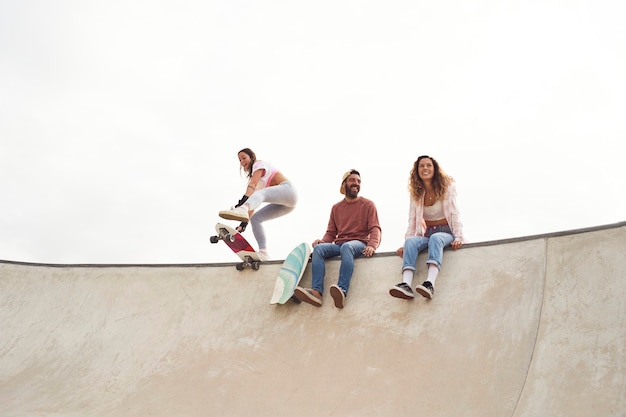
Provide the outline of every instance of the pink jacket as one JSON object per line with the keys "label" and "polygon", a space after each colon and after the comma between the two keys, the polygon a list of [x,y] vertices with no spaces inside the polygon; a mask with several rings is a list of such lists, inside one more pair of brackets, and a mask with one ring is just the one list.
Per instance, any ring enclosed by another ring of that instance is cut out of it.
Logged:
{"label": "pink jacket", "polygon": [[[455,184],[451,183],[448,188],[447,193],[442,203],[445,217],[452,231],[455,240],[459,239],[463,242],[463,226],[460,219],[460,214],[456,202],[457,193]],[[407,230],[405,234],[405,239],[414,236],[423,236],[426,230],[426,224],[423,215],[424,206],[423,201],[416,201],[411,197],[409,212],[409,217]]]}

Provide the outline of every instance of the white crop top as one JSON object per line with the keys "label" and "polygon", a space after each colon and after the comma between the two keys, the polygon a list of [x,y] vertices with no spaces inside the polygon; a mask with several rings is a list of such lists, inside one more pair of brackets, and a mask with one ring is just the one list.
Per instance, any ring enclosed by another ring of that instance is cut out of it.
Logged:
{"label": "white crop top", "polygon": [[425,221],[433,221],[442,219],[446,218],[443,210],[443,205],[442,200],[438,200],[431,206],[424,206],[423,216]]}
{"label": "white crop top", "polygon": [[260,178],[258,183],[256,189],[261,189],[265,188],[271,184],[272,179],[278,171],[273,165],[267,162],[261,161],[256,161],[253,166],[253,173],[260,169],[264,169],[265,171],[264,175]]}

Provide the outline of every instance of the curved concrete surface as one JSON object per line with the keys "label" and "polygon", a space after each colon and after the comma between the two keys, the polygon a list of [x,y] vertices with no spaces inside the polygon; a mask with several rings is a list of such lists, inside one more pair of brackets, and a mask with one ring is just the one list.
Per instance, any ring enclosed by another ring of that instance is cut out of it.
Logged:
{"label": "curved concrete surface", "polygon": [[[327,293],[321,309],[306,304],[268,305],[280,262],[265,263],[259,271],[236,271],[233,264],[187,265],[45,265],[0,261],[0,415],[5,417],[38,416],[361,416],[513,416],[626,416],[626,222],[590,229],[470,245],[458,251],[446,251],[434,299],[399,300],[387,295],[388,288],[399,280],[401,260],[391,252],[357,260],[351,291],[344,310],[336,309]],[[335,280],[339,261],[328,261],[327,286]],[[424,278],[425,270],[420,269],[415,284]],[[310,267],[302,281],[310,284]],[[426,261],[423,253],[417,263]]]}

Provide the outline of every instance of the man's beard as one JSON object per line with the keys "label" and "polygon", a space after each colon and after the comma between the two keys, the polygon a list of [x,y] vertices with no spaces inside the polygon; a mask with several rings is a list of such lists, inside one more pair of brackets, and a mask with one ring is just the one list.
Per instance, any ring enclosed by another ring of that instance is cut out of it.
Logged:
{"label": "man's beard", "polygon": [[345,188],[346,196],[350,198],[357,198],[360,190],[357,186],[357,189],[354,191],[352,191],[352,187],[346,184]]}

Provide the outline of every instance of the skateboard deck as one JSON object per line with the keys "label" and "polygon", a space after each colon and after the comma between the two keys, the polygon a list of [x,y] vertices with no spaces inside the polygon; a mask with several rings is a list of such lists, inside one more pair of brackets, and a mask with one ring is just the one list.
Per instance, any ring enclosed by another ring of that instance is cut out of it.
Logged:
{"label": "skateboard deck", "polygon": [[302,243],[297,246],[289,253],[279,271],[270,302],[270,304],[283,304],[293,297],[294,291],[300,280],[308,264],[311,252],[310,246],[306,243]]}
{"label": "skateboard deck", "polygon": [[236,269],[240,271],[250,266],[253,270],[258,270],[261,262],[261,260],[258,254],[245,238],[237,231],[233,228],[227,225],[218,222],[215,227],[217,235],[210,238],[211,243],[216,243],[222,239],[230,249],[240,258],[242,262],[236,265]]}

